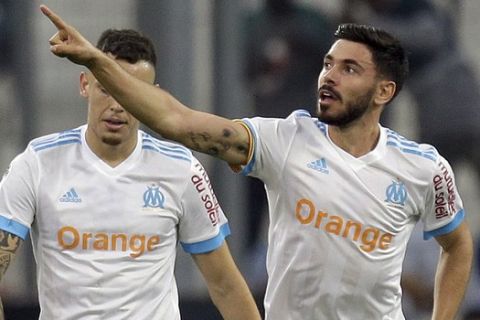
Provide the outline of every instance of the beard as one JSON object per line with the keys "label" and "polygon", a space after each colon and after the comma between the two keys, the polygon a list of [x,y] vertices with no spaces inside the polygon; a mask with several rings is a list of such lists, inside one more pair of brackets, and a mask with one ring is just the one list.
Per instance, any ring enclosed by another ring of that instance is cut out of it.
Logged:
{"label": "beard", "polygon": [[111,134],[107,134],[101,137],[101,141],[105,144],[112,146],[116,146],[122,143],[123,142],[122,137]]}
{"label": "beard", "polygon": [[317,111],[317,115],[319,120],[327,124],[340,127],[344,127],[350,124],[363,116],[368,109],[371,103],[375,90],[375,88],[371,88],[370,90],[363,95],[358,97],[353,101],[348,102],[345,106],[345,110],[339,114],[335,116],[330,116],[325,113],[321,111],[321,103],[319,106],[319,111]]}

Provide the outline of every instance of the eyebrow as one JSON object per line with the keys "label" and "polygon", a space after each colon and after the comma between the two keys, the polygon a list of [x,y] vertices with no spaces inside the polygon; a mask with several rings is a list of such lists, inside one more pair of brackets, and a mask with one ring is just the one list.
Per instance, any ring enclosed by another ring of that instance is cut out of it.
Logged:
{"label": "eyebrow", "polygon": [[[363,70],[365,70],[365,67],[360,64],[357,60],[351,59],[345,59],[341,60],[341,63],[350,65],[354,65],[357,66]],[[330,54],[326,54],[324,58],[325,59],[331,60],[335,60],[333,56]]]}

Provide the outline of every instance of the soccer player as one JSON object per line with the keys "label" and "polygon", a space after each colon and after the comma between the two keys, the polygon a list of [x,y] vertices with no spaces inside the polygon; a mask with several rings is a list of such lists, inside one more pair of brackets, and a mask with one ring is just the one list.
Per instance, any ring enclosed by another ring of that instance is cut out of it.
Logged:
{"label": "soccer player", "polygon": [[407,243],[415,223],[422,221],[425,239],[434,237],[441,247],[435,287],[433,319],[454,319],[462,300],[472,264],[472,241],[452,171],[447,161],[430,145],[416,143],[379,124],[379,119],[383,109],[401,90],[408,68],[408,60],[399,42],[388,33],[368,26],[349,24],[340,25],[335,33],[336,39],[324,59],[318,82],[317,119],[300,109],[285,119],[257,118],[234,121],[189,109],[164,90],[134,79],[113,60],[93,47],[79,32],[43,5],[43,12],[59,30],[50,40],[52,53],[88,67],[108,91],[132,114],[165,137],[178,141],[190,148],[219,157],[244,174],[260,178],[266,186],[270,210],[269,243],[267,266],[269,280],[265,300],[266,320],[291,319],[381,319],[402,320],[400,276]]}
{"label": "soccer player", "polygon": [[[177,290],[174,274],[177,241],[192,256],[205,280],[212,300],[225,319],[260,319],[260,315],[249,289],[234,262],[224,239],[230,233],[227,220],[216,198],[207,174],[202,166],[185,147],[157,139],[139,129],[139,122],[119,104],[97,80],[90,71],[80,74],[80,93],[88,102],[88,124],[74,129],[34,139],[23,152],[13,160],[0,185],[0,280],[21,243],[30,230],[36,262],[41,319],[180,319]],[[134,30],[109,30],[101,35],[97,47],[115,60],[121,68],[141,82],[154,84],[156,56],[151,41]]]}

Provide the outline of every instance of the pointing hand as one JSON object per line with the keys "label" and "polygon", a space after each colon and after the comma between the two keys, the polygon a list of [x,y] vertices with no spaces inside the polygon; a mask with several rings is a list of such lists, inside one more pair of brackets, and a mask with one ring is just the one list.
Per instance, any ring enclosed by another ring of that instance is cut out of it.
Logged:
{"label": "pointing hand", "polygon": [[73,27],[66,23],[64,20],[45,5],[41,5],[40,9],[45,16],[54,24],[57,29],[57,31],[49,40],[51,52],[57,56],[64,57],[77,64],[88,66],[92,63],[95,56],[99,51]]}

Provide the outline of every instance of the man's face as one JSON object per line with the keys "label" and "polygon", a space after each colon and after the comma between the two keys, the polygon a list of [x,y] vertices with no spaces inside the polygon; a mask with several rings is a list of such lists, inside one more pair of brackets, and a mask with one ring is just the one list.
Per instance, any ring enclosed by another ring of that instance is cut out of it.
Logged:
{"label": "man's face", "polygon": [[317,115],[320,121],[337,126],[347,126],[364,115],[372,104],[376,90],[377,83],[375,67],[373,63],[371,53],[366,45],[346,40],[338,40],[333,45],[325,57],[323,68],[319,76],[318,85]]}
{"label": "man's face", "polygon": [[[102,143],[113,146],[119,145],[128,141],[136,141],[137,133],[139,126],[138,120],[125,110],[117,102],[103,87],[97,80],[90,71],[81,74],[80,83],[80,94],[88,99],[88,109],[87,124],[88,122],[87,137],[89,143],[93,143],[99,145]],[[134,64],[121,60],[116,61],[128,72],[140,80],[153,84],[155,76],[155,71],[153,66],[149,63],[145,61],[140,61]]]}

